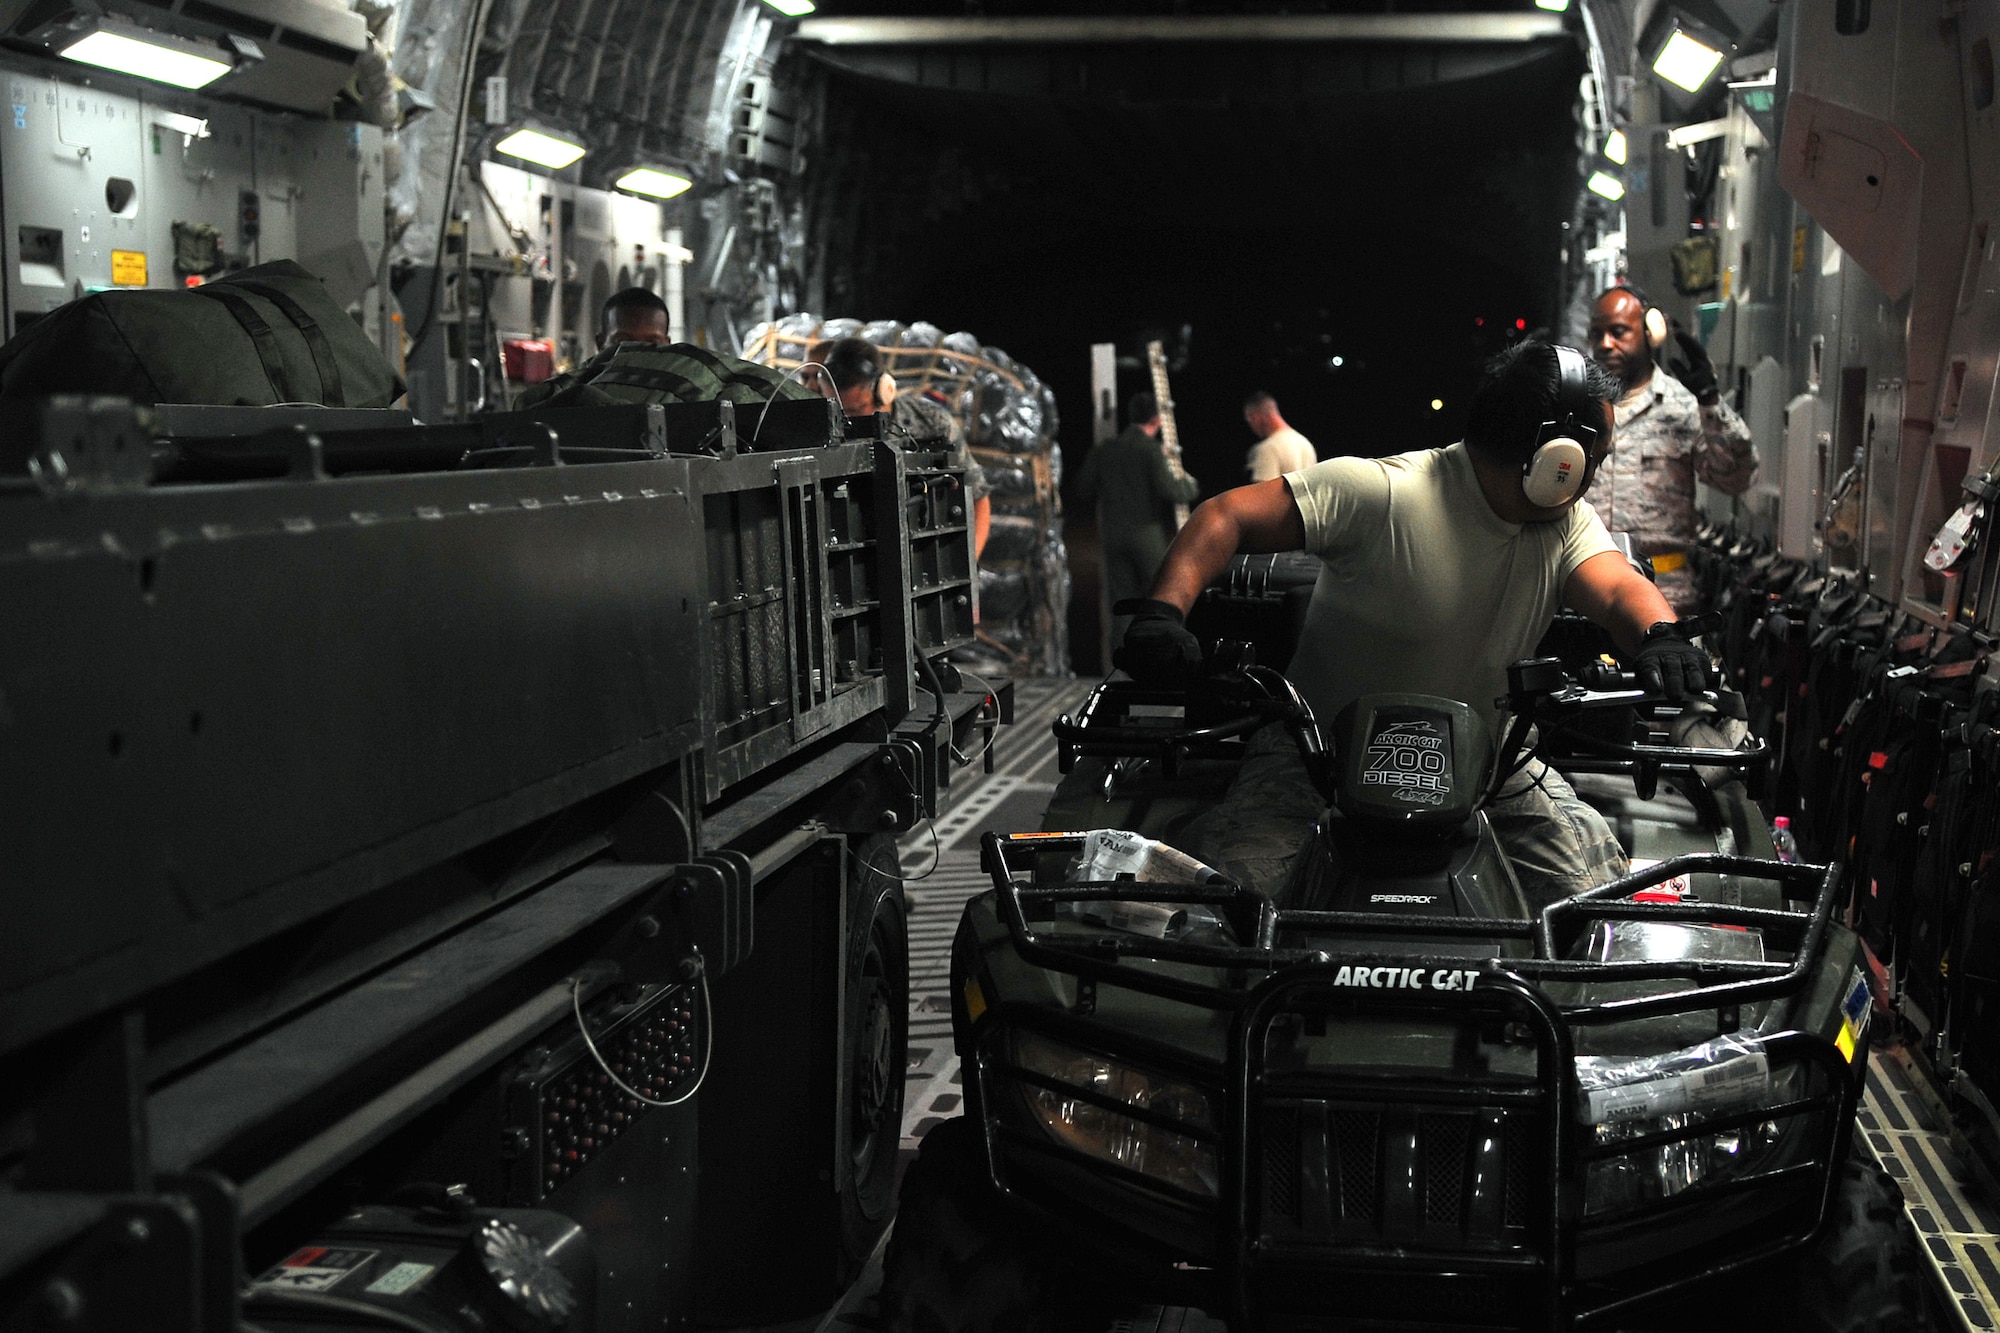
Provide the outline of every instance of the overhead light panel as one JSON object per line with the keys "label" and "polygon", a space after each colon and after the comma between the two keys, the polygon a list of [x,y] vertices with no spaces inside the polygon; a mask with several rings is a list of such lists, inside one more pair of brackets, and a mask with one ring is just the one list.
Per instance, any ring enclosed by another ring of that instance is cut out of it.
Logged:
{"label": "overhead light panel", "polygon": [[1652,62],[1652,72],[1665,81],[1691,94],[1701,92],[1708,84],[1722,64],[1725,52],[1694,36],[1685,25],[1677,25]]}
{"label": "overhead light panel", "polygon": [[626,172],[615,180],[614,185],[617,189],[661,199],[669,199],[679,196],[692,188],[693,182],[690,178],[667,170],[649,167],[637,167]]}
{"label": "overhead light panel", "polygon": [[1608,200],[1615,202],[1623,198],[1625,191],[1625,184],[1615,176],[1602,171],[1596,171],[1591,174],[1586,183],[1589,190]]}
{"label": "overhead light panel", "polygon": [[99,20],[85,34],[57,50],[62,58],[186,89],[200,89],[231,72],[234,66],[221,49],[136,27],[129,28]]}
{"label": "overhead light panel", "polygon": [[551,170],[559,170],[574,163],[587,153],[584,145],[538,129],[522,128],[511,133],[494,145],[497,152],[524,160]]}
{"label": "overhead light panel", "polygon": [[1562,13],[1569,9],[1569,0],[1535,0],[1536,7],[1549,12]]}
{"label": "overhead light panel", "polygon": [[1604,156],[1613,163],[1622,166],[1626,164],[1628,159],[1628,142],[1623,130],[1613,129],[1607,137],[1603,149]]}
{"label": "overhead light panel", "polygon": [[813,0],[763,0],[769,7],[788,17],[801,17],[815,12],[816,5]]}

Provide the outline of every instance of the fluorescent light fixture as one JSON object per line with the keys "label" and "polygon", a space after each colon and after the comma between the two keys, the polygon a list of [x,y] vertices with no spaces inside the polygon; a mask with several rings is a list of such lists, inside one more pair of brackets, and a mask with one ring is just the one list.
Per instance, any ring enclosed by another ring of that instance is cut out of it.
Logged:
{"label": "fluorescent light fixture", "polygon": [[205,139],[212,135],[207,120],[169,111],[155,109],[152,114],[152,123],[157,127],[181,134],[188,139]]}
{"label": "fluorescent light fixture", "polygon": [[1621,166],[1626,164],[1628,157],[1628,145],[1626,136],[1622,130],[1613,129],[1608,136],[1603,147],[1603,154],[1610,161]]}
{"label": "fluorescent light fixture", "polygon": [[1625,184],[1616,177],[1602,171],[1597,171],[1592,173],[1586,183],[1588,189],[1606,199],[1614,202],[1622,199],[1625,193]]}
{"label": "fluorescent light fixture", "polygon": [[1652,72],[1667,82],[1689,93],[1700,93],[1722,64],[1724,53],[1692,36],[1685,28],[1676,27],[1651,64]]}
{"label": "fluorescent light fixture", "polygon": [[674,198],[692,188],[692,180],[677,173],[650,167],[640,167],[629,170],[614,181],[615,188],[632,193],[663,199]]}
{"label": "fluorescent light fixture", "polygon": [[121,32],[101,23],[78,40],[59,50],[58,54],[67,59],[187,89],[201,89],[231,71],[234,66],[217,48],[208,48],[142,29]]}
{"label": "fluorescent light fixture", "polygon": [[788,17],[800,17],[814,12],[816,7],[813,0],[763,0],[769,7]]}
{"label": "fluorescent light fixture", "polygon": [[537,129],[521,128],[501,139],[495,147],[497,152],[518,158],[552,170],[559,170],[572,164],[587,153],[585,146]]}
{"label": "fluorescent light fixture", "polygon": [[1535,0],[1536,7],[1542,10],[1559,13],[1566,12],[1569,7],[1569,0]]}

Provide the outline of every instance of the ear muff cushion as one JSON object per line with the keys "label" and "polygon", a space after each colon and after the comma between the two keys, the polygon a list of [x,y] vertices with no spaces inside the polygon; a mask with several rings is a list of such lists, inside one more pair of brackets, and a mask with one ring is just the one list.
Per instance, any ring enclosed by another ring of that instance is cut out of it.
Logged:
{"label": "ear muff cushion", "polygon": [[1571,503],[1580,491],[1588,474],[1588,459],[1585,449],[1574,440],[1560,437],[1546,442],[1539,447],[1524,470],[1522,484],[1523,493],[1530,503],[1540,507],[1553,508]]}
{"label": "ear muff cushion", "polygon": [[1647,307],[1643,320],[1646,339],[1649,347],[1658,348],[1664,344],[1669,334],[1669,328],[1666,316],[1656,307]]}

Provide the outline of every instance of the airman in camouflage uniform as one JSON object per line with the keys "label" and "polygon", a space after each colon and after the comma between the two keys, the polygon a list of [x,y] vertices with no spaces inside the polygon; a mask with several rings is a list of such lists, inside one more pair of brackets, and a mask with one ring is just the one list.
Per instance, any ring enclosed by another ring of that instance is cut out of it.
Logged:
{"label": "airman in camouflage uniform", "polygon": [[1687,382],[1654,366],[1644,327],[1645,305],[1629,288],[1613,288],[1596,302],[1591,329],[1592,351],[1620,381],[1625,392],[1616,405],[1613,451],[1596,475],[1587,497],[1609,531],[1631,533],[1636,553],[1653,557],[1658,585],[1680,617],[1701,611],[1686,559],[1697,524],[1695,484],[1698,479],[1726,495],[1743,493],[1755,477],[1759,461],[1747,425],[1718,396],[1714,371],[1699,341],[1681,330],[1676,337]]}

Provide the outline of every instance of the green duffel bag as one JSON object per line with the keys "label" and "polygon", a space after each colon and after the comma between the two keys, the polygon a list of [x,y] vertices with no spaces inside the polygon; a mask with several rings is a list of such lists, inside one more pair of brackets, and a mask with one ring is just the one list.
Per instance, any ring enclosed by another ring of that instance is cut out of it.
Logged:
{"label": "green duffel bag", "polygon": [[668,404],[723,400],[746,406],[760,405],[773,399],[806,399],[820,396],[774,368],[688,343],[661,345],[625,341],[605,349],[572,372],[528,388],[515,400],[516,409],[595,406],[624,403]]}
{"label": "green duffel bag", "polygon": [[331,407],[374,408],[390,406],[404,391],[403,383],[377,347],[327,293],[321,280],[293,261],[283,260],[244,269],[194,289],[107,291],[82,297],[42,317],[0,349],[0,401],[58,394],[115,395],[142,403],[266,406],[281,403],[312,403]]}

